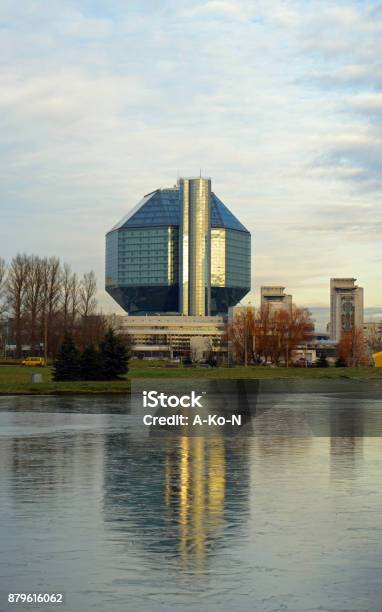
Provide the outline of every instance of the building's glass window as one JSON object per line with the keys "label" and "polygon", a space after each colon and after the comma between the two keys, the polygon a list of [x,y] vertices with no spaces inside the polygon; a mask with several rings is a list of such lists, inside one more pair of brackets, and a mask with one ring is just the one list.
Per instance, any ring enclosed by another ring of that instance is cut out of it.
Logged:
{"label": "building's glass window", "polygon": [[120,283],[124,285],[148,285],[152,284],[163,285],[170,285],[177,282],[178,268],[178,228],[158,227],[148,228],[142,229],[129,228],[119,230],[112,234],[118,234],[118,278]]}
{"label": "building's glass window", "polygon": [[107,235],[106,240],[106,286],[114,286],[118,284],[118,232],[112,232]]}
{"label": "building's glass window", "polygon": [[226,280],[226,230],[222,228],[211,228],[211,286],[217,286],[224,287]]}
{"label": "building's glass window", "polygon": [[251,249],[250,234],[232,230],[226,230],[226,287],[246,287],[250,288],[250,269]]}

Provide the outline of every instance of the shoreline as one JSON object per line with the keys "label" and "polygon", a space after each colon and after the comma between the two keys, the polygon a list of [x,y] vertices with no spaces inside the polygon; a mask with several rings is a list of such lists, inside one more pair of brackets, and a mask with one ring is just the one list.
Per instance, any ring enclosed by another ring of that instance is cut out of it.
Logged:
{"label": "shoreline", "polygon": [[[211,368],[184,368],[170,369],[160,364],[133,362],[127,378],[114,381],[77,381],[57,382],[51,381],[51,368],[28,370],[21,366],[0,366],[0,397],[33,395],[50,396],[75,395],[130,395],[132,382],[148,380],[174,381],[211,380],[221,381],[226,380],[245,380],[260,381],[263,386],[272,390],[281,387],[301,387],[307,392],[311,389],[340,387],[352,388],[373,386],[379,390],[378,380],[382,387],[382,368],[307,368],[266,368],[259,366],[243,366]],[[35,373],[42,373],[44,382],[38,383],[31,383],[31,376]]]}

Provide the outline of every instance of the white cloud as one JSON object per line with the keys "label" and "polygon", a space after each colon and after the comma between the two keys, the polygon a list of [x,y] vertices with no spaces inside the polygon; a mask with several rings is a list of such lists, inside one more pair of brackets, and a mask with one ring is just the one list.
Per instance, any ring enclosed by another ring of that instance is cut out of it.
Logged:
{"label": "white cloud", "polygon": [[223,0],[208,0],[207,2],[199,4],[193,7],[184,10],[183,14],[189,17],[207,15],[227,17],[239,17],[241,18],[248,14],[248,10],[239,2],[236,3]]}
{"label": "white cloud", "polygon": [[351,100],[351,104],[355,109],[360,110],[367,113],[376,111],[378,112],[382,112],[382,92],[369,92],[355,95]]}
{"label": "white cloud", "polygon": [[11,224],[18,229],[12,237],[0,228],[0,243],[8,259],[17,249],[59,254],[81,271],[94,267],[103,284],[103,234],[148,190],[174,183],[178,174],[195,174],[200,167],[212,177],[215,191],[253,232],[253,288],[272,281],[284,283],[300,303],[327,301],[327,280],[340,260],[343,267],[338,271],[358,276],[370,304],[380,305],[379,289],[373,285],[378,268],[373,247],[379,239],[382,147],[379,118],[380,98],[371,51],[377,47],[371,13],[349,2],[347,10],[331,9],[332,3],[324,3],[318,12],[314,3],[225,1],[194,2],[169,0],[145,10],[145,2],[118,3],[111,0],[107,12],[89,13],[80,1],[71,9],[59,2],[2,4],[2,19],[8,26],[0,44],[0,112],[2,123],[2,148],[0,152],[1,199]]}
{"label": "white cloud", "polygon": [[110,19],[90,18],[85,16],[79,12],[75,12],[68,15],[57,24],[57,31],[64,35],[76,38],[101,40],[109,38],[113,32],[113,21]]}

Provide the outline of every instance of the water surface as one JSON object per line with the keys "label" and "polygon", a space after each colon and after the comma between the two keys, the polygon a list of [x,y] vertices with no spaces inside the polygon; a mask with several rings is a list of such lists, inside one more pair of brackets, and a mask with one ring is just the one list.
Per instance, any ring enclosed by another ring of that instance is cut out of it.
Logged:
{"label": "water surface", "polygon": [[[382,607],[382,443],[375,433],[381,403],[377,399],[341,398],[317,394],[272,398],[272,409],[252,421],[250,435],[234,436],[223,433],[210,437],[159,438],[137,433],[136,420],[125,398],[53,397],[0,398],[0,591],[33,592],[64,591],[66,612],[101,612],[185,610],[257,611],[380,611]],[[301,434],[298,417],[311,406],[317,416]],[[324,414],[325,427],[317,437],[311,424]],[[0,610],[9,610],[3,599]]]}

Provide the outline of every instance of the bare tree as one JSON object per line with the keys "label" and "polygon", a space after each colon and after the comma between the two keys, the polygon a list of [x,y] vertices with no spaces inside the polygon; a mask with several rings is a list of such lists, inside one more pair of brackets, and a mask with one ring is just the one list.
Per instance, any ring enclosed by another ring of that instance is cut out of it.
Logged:
{"label": "bare tree", "polygon": [[66,332],[69,323],[70,313],[70,309],[72,297],[72,289],[73,275],[69,264],[65,263],[63,267],[61,280],[62,284],[61,302],[62,306],[63,327]]}
{"label": "bare tree", "polygon": [[74,328],[75,324],[79,306],[79,301],[80,283],[79,285],[77,274],[73,273],[73,275],[71,276],[69,292],[70,290],[70,302],[69,311],[70,321],[69,326],[70,332],[72,335]]}
{"label": "bare tree", "polygon": [[95,297],[97,289],[96,279],[95,275],[93,271],[89,272],[90,273],[85,273],[83,277],[80,286],[79,299],[79,311],[82,317],[86,318],[91,315],[94,314],[96,306],[96,301]]}
{"label": "bare tree", "polygon": [[90,345],[96,345],[106,332],[106,323],[103,316],[95,313],[97,303],[95,298],[95,294],[97,289],[95,276],[93,272],[86,273],[80,283],[76,274],[72,272],[69,264],[64,264],[61,273],[60,314],[60,321],[62,332],[66,331],[70,333],[79,348],[83,350]]}
{"label": "bare tree", "polygon": [[6,309],[5,298],[5,287],[7,270],[6,266],[5,261],[4,259],[0,257],[0,316],[2,316]]}
{"label": "bare tree", "polygon": [[59,336],[57,326],[53,326],[54,320],[54,316],[57,312],[60,300],[61,286],[61,272],[59,259],[55,257],[51,257],[43,260],[43,294],[41,311],[44,337],[44,351],[46,359],[54,350],[52,332],[54,331],[55,335],[56,345],[59,341]]}
{"label": "bare tree", "polygon": [[40,312],[43,295],[43,285],[44,275],[43,277],[44,266],[43,262],[38,256],[32,255],[27,258],[27,272],[25,298],[26,321],[28,322],[28,332],[27,334],[32,352],[34,352],[36,345],[38,330],[38,320]]}
{"label": "bare tree", "polygon": [[366,333],[366,344],[370,355],[376,352],[382,351],[382,324],[376,325]]}
{"label": "bare tree", "polygon": [[80,317],[81,317],[77,326],[77,331],[76,335],[78,344],[82,350],[89,344],[94,343],[94,339],[98,337],[100,330],[104,328],[104,324],[96,314],[95,312],[97,303],[95,297],[97,289],[95,274],[93,271],[84,274],[79,286],[79,294],[78,309]]}
{"label": "bare tree", "polygon": [[3,259],[0,257],[0,317],[6,306],[9,311],[16,345],[16,357],[21,356],[23,342],[30,344],[31,352],[35,351],[37,344],[43,342],[45,358],[54,356],[66,330],[75,337],[79,346],[83,348],[91,343],[97,343],[105,333],[106,323],[102,315],[96,313],[97,302],[95,297],[97,289],[94,272],[85,273],[80,283],[68,264],[61,265],[57,257],[44,258],[34,255],[19,254],[12,259],[8,273]]}
{"label": "bare tree", "polygon": [[7,301],[13,318],[13,322],[16,344],[16,356],[21,357],[22,341],[22,319],[24,312],[24,299],[27,285],[28,267],[28,257],[24,254],[17,254],[13,259],[10,266],[6,285],[7,297]]}

